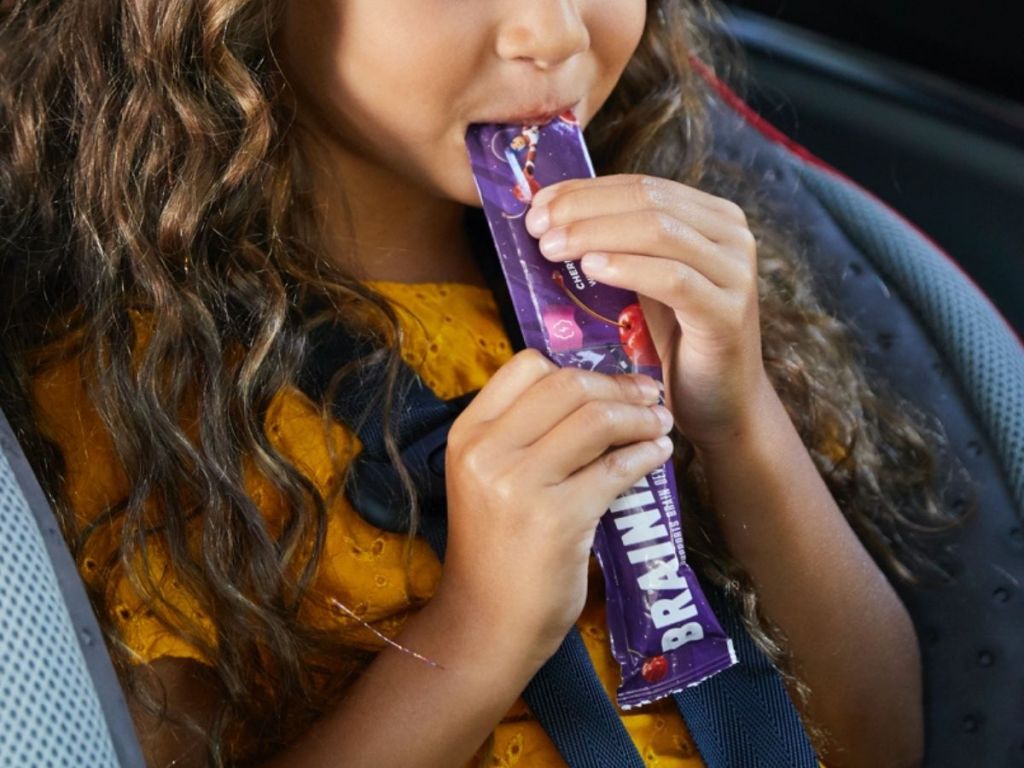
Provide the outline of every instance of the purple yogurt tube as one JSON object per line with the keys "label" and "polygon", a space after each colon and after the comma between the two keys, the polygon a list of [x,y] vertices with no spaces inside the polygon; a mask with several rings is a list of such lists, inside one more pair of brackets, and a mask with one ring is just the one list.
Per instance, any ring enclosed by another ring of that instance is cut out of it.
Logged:
{"label": "purple yogurt tube", "polygon": [[[636,293],[601,284],[584,275],[577,261],[549,262],[525,227],[524,217],[537,190],[562,180],[595,176],[578,121],[570,111],[545,125],[470,125],[466,139],[475,180],[526,345],[542,351],[559,366],[571,366],[611,374],[639,372],[663,382],[661,363],[650,340]],[[593,548],[604,575],[607,591],[607,613],[612,651],[623,672],[616,699],[623,710],[640,706],[693,686],[736,663],[733,645],[714,616],[685,557],[679,515],[678,493],[672,462],[667,462],[617,498],[598,524]]]}

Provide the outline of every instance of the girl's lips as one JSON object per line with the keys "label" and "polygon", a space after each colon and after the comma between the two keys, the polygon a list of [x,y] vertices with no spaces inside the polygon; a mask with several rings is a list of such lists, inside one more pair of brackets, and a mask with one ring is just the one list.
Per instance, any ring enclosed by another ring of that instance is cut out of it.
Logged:
{"label": "girl's lips", "polygon": [[579,104],[579,100],[550,109],[542,107],[536,108],[532,107],[494,118],[480,121],[486,123],[518,124],[523,125],[541,125],[547,123],[568,111],[575,111]]}
{"label": "girl's lips", "polygon": [[522,116],[508,122],[520,123],[524,124],[537,125],[546,124],[567,110],[561,109],[554,111],[526,116]]}

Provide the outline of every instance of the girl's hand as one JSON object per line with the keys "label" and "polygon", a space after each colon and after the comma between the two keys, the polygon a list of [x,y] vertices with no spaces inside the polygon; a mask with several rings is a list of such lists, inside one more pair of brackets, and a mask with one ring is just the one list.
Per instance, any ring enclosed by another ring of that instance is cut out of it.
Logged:
{"label": "girl's hand", "polygon": [[538,665],[553,654],[584,607],[589,557],[598,521],[616,497],[668,459],[672,442],[654,442],[671,430],[671,414],[658,404],[658,384],[648,376],[611,375],[557,366],[534,349],[520,352],[503,365],[455,421],[449,433],[446,458],[449,533],[446,559],[438,595],[465,609],[460,615],[491,628],[501,653],[524,655]]}
{"label": "girl's hand", "polygon": [[591,179],[568,180],[542,189],[535,197],[526,218],[527,229],[540,240],[541,253],[554,262],[580,258],[582,271],[597,281],[636,292],[663,369],[666,398],[680,432],[697,445],[713,445],[735,434],[743,425],[768,380],[762,362],[758,310],[756,243],[740,206],[672,180],[640,175],[618,175]]}

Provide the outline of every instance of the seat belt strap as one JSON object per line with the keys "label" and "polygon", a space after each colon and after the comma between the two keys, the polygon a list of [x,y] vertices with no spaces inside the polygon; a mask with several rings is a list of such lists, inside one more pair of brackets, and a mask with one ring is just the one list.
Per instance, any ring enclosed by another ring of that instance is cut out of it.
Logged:
{"label": "seat belt strap", "polygon": [[708,768],[774,768],[781,766],[800,768],[817,768],[818,762],[799,715],[789,696],[779,672],[764,653],[757,647],[732,603],[724,598],[720,590],[702,580],[698,577],[710,606],[728,636],[732,638],[739,663],[696,686],[688,688],[673,697]]}

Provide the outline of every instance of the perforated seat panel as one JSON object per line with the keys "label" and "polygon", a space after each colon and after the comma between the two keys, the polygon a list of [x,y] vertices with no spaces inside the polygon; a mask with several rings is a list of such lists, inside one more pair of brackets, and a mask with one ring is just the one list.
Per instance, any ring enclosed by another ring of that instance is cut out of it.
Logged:
{"label": "perforated seat panel", "polygon": [[123,698],[82,585],[47,504],[14,439],[4,415],[0,414],[0,665],[0,766],[45,768],[60,766],[98,768],[144,765]]}

